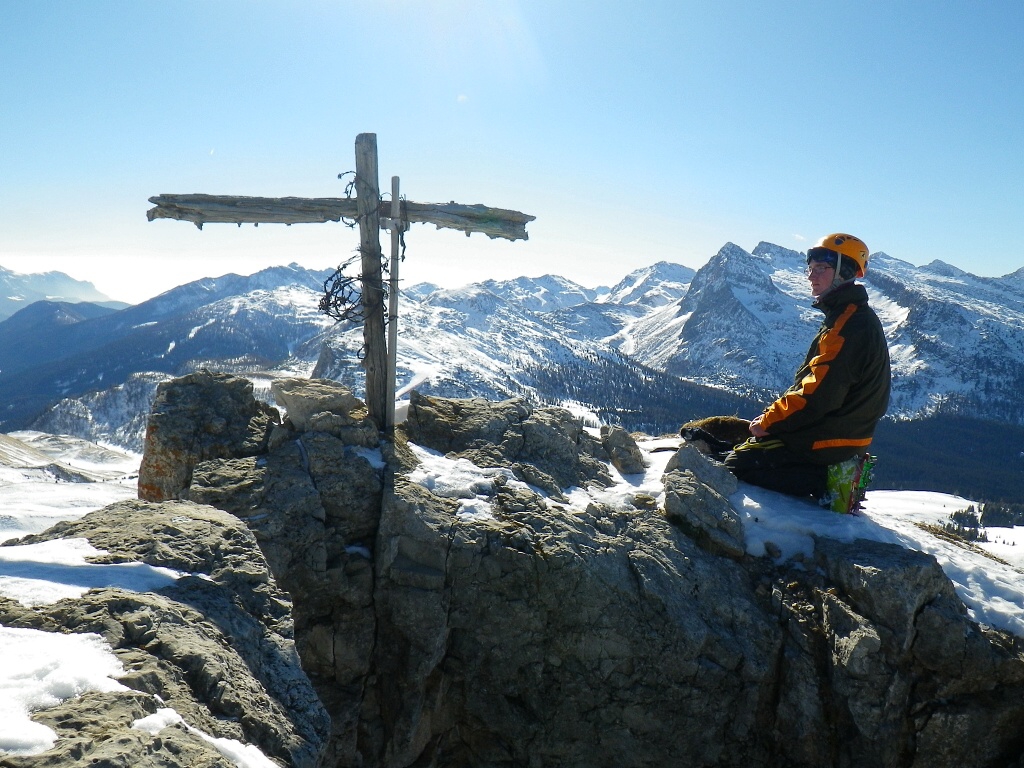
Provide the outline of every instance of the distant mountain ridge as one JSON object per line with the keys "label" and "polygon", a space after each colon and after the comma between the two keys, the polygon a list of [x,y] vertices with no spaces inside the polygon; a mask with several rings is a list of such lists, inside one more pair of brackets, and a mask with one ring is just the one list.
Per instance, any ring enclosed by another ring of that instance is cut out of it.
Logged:
{"label": "distant mountain ridge", "polygon": [[[589,289],[556,275],[486,282],[449,290],[423,283],[403,290],[399,317],[398,390],[459,397],[526,397],[539,402],[561,403],[597,418],[652,432],[676,430],[680,422],[712,412],[752,415],[789,382],[822,317],[811,305],[802,253],[764,242],[749,252],[729,242],[698,271],[663,262],[635,271],[611,288]],[[159,378],[206,367],[248,374],[261,386],[277,375],[333,377],[362,391],[362,327],[328,320],[316,310],[328,272],[313,272],[292,264],[247,276],[231,275],[192,282],[120,312],[54,303],[36,305],[0,323],[0,431],[28,428],[44,417],[64,426],[102,424],[112,440],[125,441],[112,425],[125,415],[100,416],[88,410],[128,406]],[[886,330],[893,359],[894,386],[890,417],[911,420],[944,413],[1018,428],[1024,424],[1019,392],[1024,391],[1024,270],[999,278],[979,277],[938,261],[920,268],[880,253],[872,255],[866,287]],[[100,396],[142,372],[153,373],[115,397]]]}
{"label": "distant mountain ridge", "polygon": [[88,302],[107,305],[113,308],[121,308],[128,305],[121,302],[117,302],[97,290],[92,283],[75,279],[61,272],[52,271],[43,273],[21,274],[0,266],[0,321],[40,300],[71,303]]}
{"label": "distant mountain ridge", "polygon": [[315,272],[294,265],[267,269],[247,277],[234,275],[205,279],[177,287],[145,302],[117,312],[93,312],[93,316],[66,325],[60,321],[65,316],[51,307],[24,309],[32,323],[21,312],[0,323],[0,420],[0,431],[10,431],[32,423],[54,403],[123,384],[135,372],[156,372],[174,376],[198,367],[243,368],[256,371],[282,365],[300,343],[333,324],[316,310],[323,281],[329,271]]}

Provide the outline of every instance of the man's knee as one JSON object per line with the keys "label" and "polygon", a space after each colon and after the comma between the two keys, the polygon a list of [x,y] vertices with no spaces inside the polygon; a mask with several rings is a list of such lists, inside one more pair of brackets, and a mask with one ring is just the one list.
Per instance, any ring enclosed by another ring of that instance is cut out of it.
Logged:
{"label": "man's knee", "polygon": [[770,468],[786,461],[788,452],[780,440],[760,440],[752,438],[737,446],[725,455],[723,462],[738,478],[743,479],[741,474],[756,470]]}

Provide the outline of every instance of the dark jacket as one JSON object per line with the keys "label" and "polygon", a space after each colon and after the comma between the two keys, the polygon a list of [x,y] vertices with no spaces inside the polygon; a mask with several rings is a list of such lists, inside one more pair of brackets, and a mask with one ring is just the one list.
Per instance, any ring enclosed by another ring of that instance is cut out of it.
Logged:
{"label": "dark jacket", "polygon": [[867,451],[877,423],[885,413],[889,402],[891,378],[888,349],[880,321],[868,304],[867,292],[862,285],[852,282],[839,286],[821,297],[813,305],[825,313],[824,321],[809,349],[803,364],[796,372],[794,384],[766,409],[760,425],[772,436],[779,438],[791,450],[816,464],[836,463]]}

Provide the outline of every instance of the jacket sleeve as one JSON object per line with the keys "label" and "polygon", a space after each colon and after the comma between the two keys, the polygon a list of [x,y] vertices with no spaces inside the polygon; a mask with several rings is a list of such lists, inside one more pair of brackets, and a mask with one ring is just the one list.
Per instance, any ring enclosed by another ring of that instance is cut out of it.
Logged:
{"label": "jacket sleeve", "polygon": [[851,359],[856,357],[856,334],[849,337],[845,334],[848,322],[856,310],[856,305],[849,304],[833,325],[817,338],[805,364],[799,372],[800,379],[767,408],[759,424],[771,434],[778,435],[802,429],[820,420],[843,405],[852,380]]}

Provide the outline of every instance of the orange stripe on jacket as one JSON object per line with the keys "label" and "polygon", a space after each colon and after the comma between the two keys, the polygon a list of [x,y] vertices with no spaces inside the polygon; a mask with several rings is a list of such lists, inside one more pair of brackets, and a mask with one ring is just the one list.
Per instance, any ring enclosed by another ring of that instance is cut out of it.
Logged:
{"label": "orange stripe on jacket", "polygon": [[768,431],[772,425],[778,423],[806,406],[806,396],[812,395],[828,374],[829,368],[828,363],[836,358],[845,342],[841,332],[847,321],[857,310],[857,304],[849,304],[839,317],[834,325],[821,339],[818,346],[819,352],[810,362],[810,371],[801,381],[797,391],[784,394],[767,408],[759,424]]}
{"label": "orange stripe on jacket", "polygon": [[868,447],[872,441],[871,437],[863,439],[834,439],[817,441],[812,444],[812,449],[815,450],[827,448],[846,447]]}

